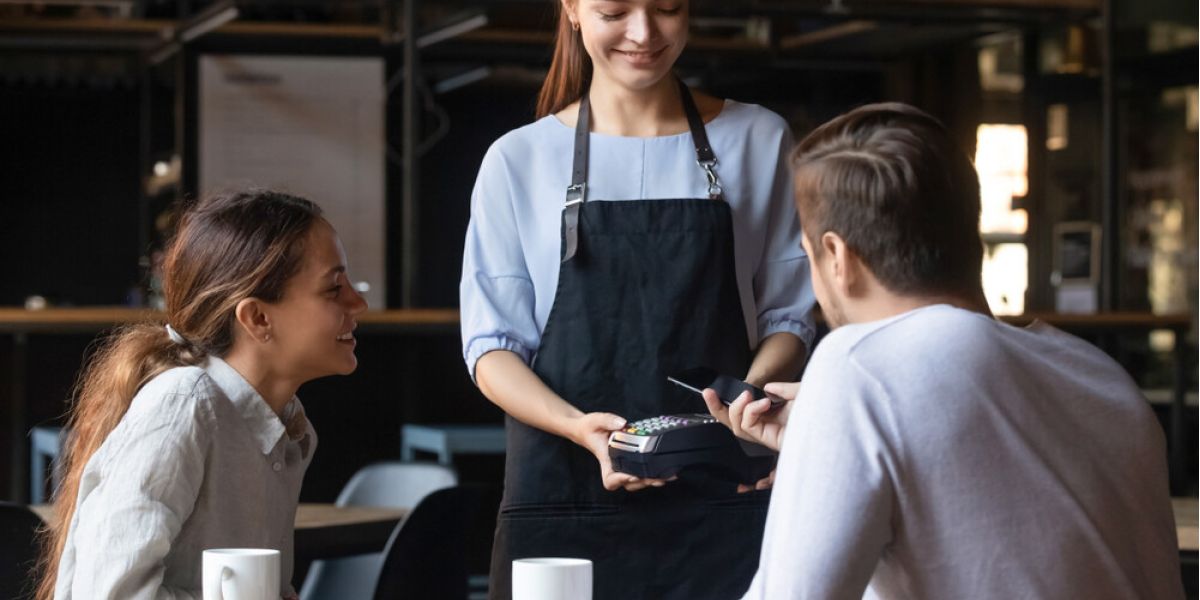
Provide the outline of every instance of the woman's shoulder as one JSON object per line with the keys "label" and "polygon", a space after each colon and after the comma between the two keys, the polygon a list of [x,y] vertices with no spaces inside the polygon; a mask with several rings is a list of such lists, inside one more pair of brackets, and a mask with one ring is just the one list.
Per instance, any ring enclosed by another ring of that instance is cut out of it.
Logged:
{"label": "woman's shoulder", "polygon": [[196,365],[178,366],[167,369],[154,377],[144,386],[143,391],[147,391],[156,395],[163,395],[167,394],[192,396],[198,391],[202,391],[207,384],[211,384],[211,379],[203,367]]}
{"label": "woman's shoulder", "polygon": [[196,445],[203,446],[213,430],[212,401],[215,386],[205,371],[198,366],[173,367],[152,378],[135,395],[117,427],[109,435],[101,447],[89,462],[93,469],[103,470],[114,464],[118,467],[132,455],[165,457],[171,450]]}
{"label": "woman's shoulder", "polygon": [[777,113],[761,105],[729,99],[724,101],[724,106],[718,118],[722,124],[745,131],[749,134],[757,137],[765,135],[790,132],[790,128],[786,120]]}
{"label": "woman's shoulder", "polygon": [[[168,369],[151,379],[135,396],[126,417],[139,420],[156,421],[180,425],[200,419],[205,421],[212,412],[212,403],[219,390],[207,372],[201,366],[180,366]],[[185,415],[193,418],[181,419]]]}
{"label": "woman's shoulder", "polygon": [[567,136],[571,131],[553,115],[548,115],[533,122],[509,131],[493,142],[486,154],[484,160],[526,161],[535,154],[545,152],[549,146],[548,141],[558,137]]}

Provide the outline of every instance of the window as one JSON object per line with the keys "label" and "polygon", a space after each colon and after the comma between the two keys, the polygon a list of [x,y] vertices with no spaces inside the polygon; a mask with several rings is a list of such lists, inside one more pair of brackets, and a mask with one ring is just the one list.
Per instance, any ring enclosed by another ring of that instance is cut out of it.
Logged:
{"label": "window", "polygon": [[980,179],[982,212],[980,226],[986,249],[982,271],[983,287],[991,309],[996,314],[1020,314],[1024,312],[1025,291],[1028,285],[1028,253],[1024,237],[1028,226],[1028,216],[1026,210],[1013,208],[1013,199],[1026,196],[1028,189],[1027,164],[1027,133],[1024,125],[982,124],[977,129],[975,165]]}

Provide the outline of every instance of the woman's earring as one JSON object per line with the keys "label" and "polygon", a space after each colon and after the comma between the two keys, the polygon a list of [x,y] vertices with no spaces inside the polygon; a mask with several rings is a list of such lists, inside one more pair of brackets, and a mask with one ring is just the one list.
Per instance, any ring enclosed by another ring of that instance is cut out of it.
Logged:
{"label": "woman's earring", "polygon": [[575,21],[571,21],[571,26],[572,30],[578,32],[580,28],[579,23]]}
{"label": "woman's earring", "polygon": [[266,343],[270,341],[271,337],[269,333],[268,333],[264,335],[263,342]]}

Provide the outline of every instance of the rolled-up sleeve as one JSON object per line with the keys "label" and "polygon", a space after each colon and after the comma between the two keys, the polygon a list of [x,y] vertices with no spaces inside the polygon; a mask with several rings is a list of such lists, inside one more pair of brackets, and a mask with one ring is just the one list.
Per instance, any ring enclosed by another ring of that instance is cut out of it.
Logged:
{"label": "rolled-up sleeve", "polygon": [[510,350],[529,363],[532,359],[540,338],[535,316],[535,290],[523,255],[519,227],[513,208],[513,190],[503,155],[494,144],[484,158],[471,198],[471,216],[465,240],[460,296],[463,356],[471,376],[475,378],[475,365],[480,357],[493,350]]}
{"label": "rolled-up sleeve", "polygon": [[766,239],[763,245],[763,255],[753,279],[754,292],[758,309],[757,327],[760,340],[778,332],[787,332],[798,336],[810,350],[816,333],[811,309],[815,306],[815,296],[811,288],[809,260],[801,244],[801,232],[795,205],[790,162],[793,140],[786,128],[780,138],[774,179],[771,192],[770,212],[766,224]]}
{"label": "rolled-up sleeve", "polygon": [[[181,590],[164,586],[164,561],[194,507],[204,478],[208,429],[211,425],[199,411],[183,414],[167,410],[156,418],[137,421],[128,419],[120,424],[132,430],[114,438],[123,446],[107,452],[108,463],[84,474],[71,534],[73,541],[69,546],[72,556],[63,558],[74,563],[70,582],[59,581],[59,587],[70,586],[66,597],[109,599],[156,599],[199,598],[199,590]],[[195,408],[195,403],[182,402],[171,403],[169,397],[161,406]]]}

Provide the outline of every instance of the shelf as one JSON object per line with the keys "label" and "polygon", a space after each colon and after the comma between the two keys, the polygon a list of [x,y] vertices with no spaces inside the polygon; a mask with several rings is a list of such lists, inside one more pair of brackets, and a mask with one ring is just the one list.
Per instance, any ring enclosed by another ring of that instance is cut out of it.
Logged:
{"label": "shelf", "polygon": [[[97,333],[116,326],[144,322],[164,322],[165,316],[162,312],[136,308],[114,307],[90,307],[86,308],[55,308],[33,311],[20,308],[0,308],[0,333]],[[367,333],[385,333],[457,332],[459,328],[459,312],[457,308],[420,308],[374,311],[367,311],[358,317],[359,331]]]}

